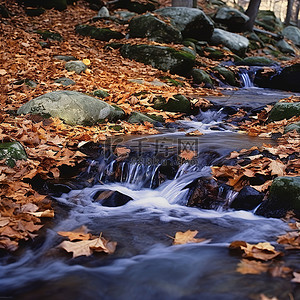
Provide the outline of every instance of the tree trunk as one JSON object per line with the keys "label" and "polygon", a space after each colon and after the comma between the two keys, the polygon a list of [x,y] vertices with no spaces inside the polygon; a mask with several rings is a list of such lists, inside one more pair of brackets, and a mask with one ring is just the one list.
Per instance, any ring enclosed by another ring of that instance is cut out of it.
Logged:
{"label": "tree trunk", "polygon": [[250,18],[246,24],[245,25],[244,29],[247,31],[253,31],[253,28],[255,21],[259,8],[261,1],[262,0],[250,0],[248,7],[245,14]]}
{"label": "tree trunk", "polygon": [[285,20],[285,24],[287,27],[290,23],[291,19],[292,11],[294,0],[288,0],[287,11]]}
{"label": "tree trunk", "polygon": [[195,1],[193,0],[172,0],[172,7],[192,7],[190,8],[194,7]]}

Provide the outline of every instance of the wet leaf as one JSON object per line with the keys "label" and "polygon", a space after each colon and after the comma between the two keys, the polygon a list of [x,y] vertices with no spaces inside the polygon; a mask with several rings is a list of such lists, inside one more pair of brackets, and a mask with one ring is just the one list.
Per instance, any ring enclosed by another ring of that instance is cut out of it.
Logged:
{"label": "wet leaf", "polygon": [[269,265],[265,263],[263,263],[259,261],[244,259],[242,259],[238,265],[236,271],[242,274],[259,274],[267,272]]}
{"label": "wet leaf", "polygon": [[190,150],[184,150],[179,154],[179,158],[180,157],[185,160],[191,160],[198,154],[194,151]]}
{"label": "wet leaf", "polygon": [[294,278],[291,280],[293,282],[300,283],[300,273],[294,272],[293,273]]}
{"label": "wet leaf", "polygon": [[123,147],[117,147],[115,151],[118,157],[119,156],[127,156],[129,154],[131,150],[127,148]]}
{"label": "wet leaf", "polygon": [[206,241],[206,239],[202,238],[196,238],[194,237],[198,234],[198,230],[192,231],[193,230],[189,230],[185,232],[176,232],[175,237],[173,243],[173,245],[177,245],[189,243],[200,243],[204,241]]}
{"label": "wet leaf", "polygon": [[88,234],[88,230],[86,226],[82,226],[72,231],[62,231],[56,232],[60,235],[66,237],[68,237],[70,241],[77,240],[89,240],[92,236],[89,232]]}

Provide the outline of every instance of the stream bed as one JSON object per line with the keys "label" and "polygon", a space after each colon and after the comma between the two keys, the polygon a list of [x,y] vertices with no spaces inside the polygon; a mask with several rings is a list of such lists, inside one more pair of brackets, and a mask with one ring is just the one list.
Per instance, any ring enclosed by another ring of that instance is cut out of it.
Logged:
{"label": "stream bed", "polygon": [[[268,242],[274,245],[278,236],[289,230],[287,224],[279,219],[259,217],[252,212],[217,209],[213,210],[205,210],[186,206],[190,183],[199,178],[209,176],[210,165],[217,159],[235,150],[274,142],[270,140],[264,140],[237,133],[221,126],[222,120],[217,112],[189,121],[180,122],[181,129],[155,136],[120,138],[119,143],[138,153],[150,152],[147,161],[133,161],[125,167],[118,181],[110,180],[109,172],[114,170],[114,161],[105,160],[102,156],[90,162],[98,171],[97,183],[92,186],[60,195],[54,199],[57,212],[54,220],[46,225],[42,236],[14,256],[7,255],[0,259],[0,298],[27,299],[189,299],[222,300],[261,299],[261,295],[282,300],[300,299],[300,289],[288,279],[272,276],[268,273],[256,274],[242,274],[236,271],[241,260],[241,256],[233,255],[227,248],[232,241],[241,240],[249,243]],[[73,230],[83,225],[87,226],[94,235],[103,234],[104,238],[118,242],[116,252],[111,255],[96,253],[89,257],[79,257],[75,258],[57,247],[64,240],[56,232]],[[179,151],[183,147],[197,151],[198,157],[194,163],[185,165],[178,169],[173,177],[160,182],[157,177],[162,160],[154,161],[159,153],[167,162],[170,155]],[[197,237],[207,239],[202,244],[171,245],[176,231],[199,230]],[[120,206],[103,206],[97,199],[99,193],[106,190],[117,192],[119,196],[131,200]],[[295,268],[300,268],[300,255],[296,252],[291,252],[288,256],[282,258],[278,263]],[[189,137],[184,134],[196,128],[205,135]],[[265,106],[266,100],[260,101],[257,93],[257,103]],[[208,157],[205,153],[216,154]]]}

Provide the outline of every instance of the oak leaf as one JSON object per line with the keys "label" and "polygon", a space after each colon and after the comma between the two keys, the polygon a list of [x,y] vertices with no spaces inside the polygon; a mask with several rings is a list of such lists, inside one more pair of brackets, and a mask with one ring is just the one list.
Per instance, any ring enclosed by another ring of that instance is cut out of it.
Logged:
{"label": "oak leaf", "polygon": [[176,232],[175,237],[173,243],[173,245],[177,245],[189,243],[199,243],[204,241],[207,239],[201,238],[195,238],[195,237],[198,233],[198,231],[197,230],[193,231],[191,230],[189,230],[185,232]]}

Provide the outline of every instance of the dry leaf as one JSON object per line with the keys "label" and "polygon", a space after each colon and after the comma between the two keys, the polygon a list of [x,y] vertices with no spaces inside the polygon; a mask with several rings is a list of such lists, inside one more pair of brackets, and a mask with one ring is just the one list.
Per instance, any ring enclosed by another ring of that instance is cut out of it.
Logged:
{"label": "dry leaf", "polygon": [[52,210],[48,210],[50,209],[46,210],[42,212],[28,212],[28,213],[37,217],[44,217],[53,218],[54,216],[54,211]]}
{"label": "dry leaf", "polygon": [[177,245],[189,243],[199,243],[204,241],[207,239],[201,238],[195,238],[195,237],[198,233],[198,231],[197,230],[193,231],[189,230],[185,232],[176,232],[175,237],[173,243],[173,245]]}
{"label": "dry leaf", "polygon": [[82,62],[87,66],[89,66],[91,63],[89,59],[83,59]]}
{"label": "dry leaf", "polygon": [[179,157],[183,158],[185,160],[191,160],[198,154],[194,151],[190,150],[183,150],[179,155]]}
{"label": "dry leaf", "polygon": [[115,151],[118,157],[119,156],[127,156],[129,154],[131,150],[127,148],[123,147],[117,147]]}
{"label": "dry leaf", "polygon": [[271,175],[275,175],[282,176],[284,175],[285,168],[286,168],[285,164],[284,164],[280,161],[276,160],[275,162],[274,160],[269,164],[269,168],[271,171]]}

